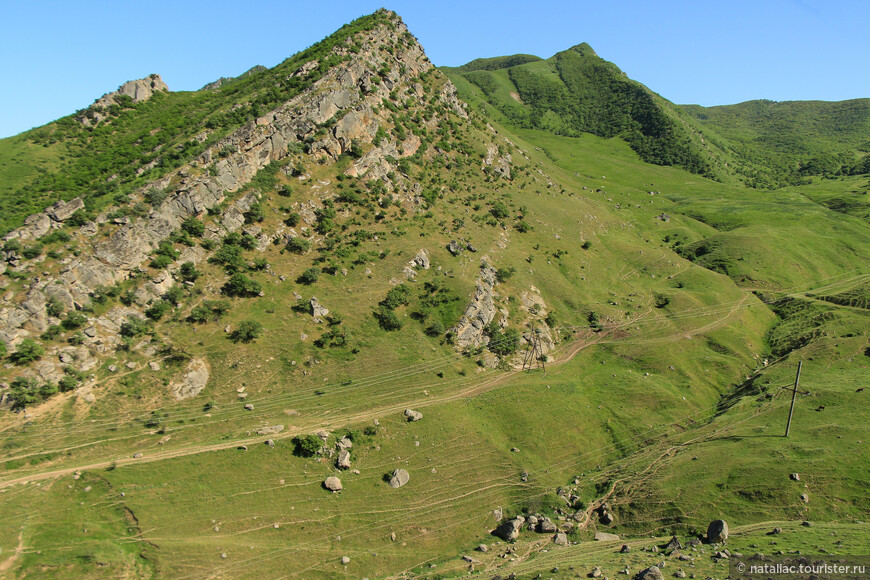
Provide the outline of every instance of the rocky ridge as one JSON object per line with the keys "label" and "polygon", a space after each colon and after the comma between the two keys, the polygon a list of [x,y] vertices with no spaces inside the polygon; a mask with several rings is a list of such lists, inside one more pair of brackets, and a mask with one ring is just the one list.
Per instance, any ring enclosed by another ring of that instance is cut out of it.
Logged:
{"label": "rocky ridge", "polygon": [[[397,171],[396,160],[415,154],[422,141],[413,133],[401,141],[380,137],[377,130],[390,127],[390,112],[381,105],[388,99],[419,99],[425,95],[420,75],[437,74],[420,46],[397,17],[393,26],[380,26],[356,36],[359,49],[353,57],[327,71],[309,89],[224,138],[187,165],[140,189],[132,198],[133,203],[155,189],[169,194],[145,216],[110,220],[106,212],[72,233],[93,251],[63,258],[59,274],[34,279],[21,297],[8,297],[0,309],[0,338],[10,351],[25,338],[35,337],[60,321],[47,314],[48,302],[58,302],[66,311],[87,310],[94,292],[142,273],[142,267],[155,249],[189,218],[202,218],[209,209],[223,203],[252,180],[262,168],[305,150],[312,159],[329,165],[360,144],[376,144],[346,170],[347,175],[380,180],[393,197],[415,211],[422,206],[420,185]],[[159,272],[136,289],[136,305],[118,309],[108,322],[88,319],[87,326],[95,329],[84,345],[96,356],[119,344],[117,332],[125,316],[140,316],[145,305],[163,295],[175,282],[173,274],[183,261],[201,262],[208,256],[201,248],[188,248],[169,269]],[[27,219],[24,226],[7,234],[2,240],[36,240],[57,228],[85,204],[80,199],[58,203]],[[219,222],[207,220],[205,238],[217,241],[244,226],[244,214],[260,197],[254,190],[235,200],[224,210]],[[131,81],[103,99],[126,95],[135,100],[147,99],[157,90],[167,90],[157,75],[141,81]],[[454,86],[444,78],[435,96],[440,106],[465,119],[465,105],[458,100]],[[268,234],[251,227],[261,250],[283,232]],[[4,254],[2,268],[21,266],[14,252]],[[294,75],[306,75],[317,63],[304,63]],[[332,50],[341,56],[350,52],[350,37],[346,46],[337,46]],[[202,389],[173,388],[180,398]],[[309,214],[299,211],[310,224],[318,204],[314,200]],[[384,45],[401,47],[394,51],[381,50]],[[58,375],[59,364],[54,364],[49,374]],[[434,127],[438,119],[426,120]]]}

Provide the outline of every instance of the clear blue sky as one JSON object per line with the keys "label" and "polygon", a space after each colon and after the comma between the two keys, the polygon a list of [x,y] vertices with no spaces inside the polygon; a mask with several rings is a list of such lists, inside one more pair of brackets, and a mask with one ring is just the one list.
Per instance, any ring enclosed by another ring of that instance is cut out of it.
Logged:
{"label": "clear blue sky", "polygon": [[588,42],[600,56],[615,63],[633,78],[678,104],[724,105],[759,98],[778,100],[839,100],[870,96],[870,0],[592,0],[515,2],[511,1],[335,0],[320,1],[222,0],[0,0],[0,137],[12,135],[81,109],[127,80],[158,72],[172,90],[193,90],[221,76],[234,76],[257,64],[273,66],[355,18],[383,6],[398,11],[436,65],[459,65],[475,58],[528,52],[545,58],[581,42]]}

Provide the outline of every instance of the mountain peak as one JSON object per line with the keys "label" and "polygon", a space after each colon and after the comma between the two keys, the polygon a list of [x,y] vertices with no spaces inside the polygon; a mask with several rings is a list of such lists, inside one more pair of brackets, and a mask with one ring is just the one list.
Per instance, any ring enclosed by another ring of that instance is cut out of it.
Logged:
{"label": "mountain peak", "polygon": [[598,55],[591,46],[587,43],[583,42],[570,48],[569,50],[579,53],[582,56],[588,56],[597,57]]}

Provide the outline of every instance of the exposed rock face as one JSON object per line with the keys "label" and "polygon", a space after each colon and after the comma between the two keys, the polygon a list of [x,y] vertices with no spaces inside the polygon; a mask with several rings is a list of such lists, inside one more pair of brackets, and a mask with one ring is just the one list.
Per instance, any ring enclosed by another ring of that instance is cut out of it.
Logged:
{"label": "exposed rock face", "polygon": [[102,111],[106,108],[118,104],[118,97],[127,96],[131,98],[133,103],[141,102],[149,99],[158,91],[169,91],[168,87],[159,75],[152,74],[142,79],[128,81],[120,86],[117,91],[108,93],[96,100],[78,120],[85,126],[95,125],[107,117]]}
{"label": "exposed rock face", "polygon": [[409,473],[405,470],[400,468],[395,470],[392,475],[389,481],[389,486],[393,488],[398,488],[403,486],[409,481],[410,477]]}
{"label": "exposed rock face", "polygon": [[329,310],[321,305],[316,297],[312,297],[309,302],[311,310],[311,313],[314,318],[320,318],[326,316],[329,312]]}
{"label": "exposed rock face", "polygon": [[462,348],[469,346],[479,346],[485,343],[484,329],[493,319],[497,312],[494,302],[494,287],[496,282],[495,269],[485,263],[481,267],[474,296],[456,326],[449,331],[455,336],[455,343],[457,347]]}
{"label": "exposed rock face", "polygon": [[419,267],[428,270],[430,266],[430,262],[428,254],[425,249],[421,249],[416,255],[409,263],[409,266],[414,267]]}
{"label": "exposed rock face", "polygon": [[179,400],[193,397],[199,394],[206,385],[210,376],[207,362],[201,358],[193,358],[188,365],[185,374],[180,382],[171,383],[170,388],[174,396]]}
{"label": "exposed rock face", "polygon": [[729,531],[728,524],[723,520],[715,520],[710,523],[708,527],[706,536],[709,543],[716,543],[723,542],[728,539]]}
{"label": "exposed rock face", "polygon": [[491,533],[506,541],[514,541],[518,539],[520,530],[525,522],[525,518],[519,516],[503,522]]}

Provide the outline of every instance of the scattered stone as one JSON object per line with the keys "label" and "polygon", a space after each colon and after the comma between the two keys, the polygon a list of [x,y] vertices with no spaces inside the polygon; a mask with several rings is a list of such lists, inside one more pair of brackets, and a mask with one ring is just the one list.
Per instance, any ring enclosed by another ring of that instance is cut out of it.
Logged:
{"label": "scattered stone", "polygon": [[659,567],[655,566],[651,566],[646,569],[640,572],[637,576],[637,580],[663,580],[663,575]]}
{"label": "scattered stone", "polygon": [[770,535],[776,535],[781,534],[783,530],[779,527],[775,527],[769,534]]}
{"label": "scattered stone", "polygon": [[682,545],[676,536],[673,536],[667,545],[665,549],[669,552],[673,552],[673,551],[682,549],[683,547]]}
{"label": "scattered stone", "polygon": [[466,562],[471,563],[475,562],[471,557],[467,555],[463,555],[461,558],[462,560]]}
{"label": "scattered stone", "polygon": [[793,473],[791,474],[790,475],[790,479],[794,481],[800,481],[800,477],[798,473]]}
{"label": "scattered stone", "polygon": [[804,503],[809,503],[809,497],[807,493],[804,493],[800,495],[801,499]]}
{"label": "scattered stone", "polygon": [[566,534],[562,532],[558,532],[560,533],[556,533],[553,539],[554,544],[561,546],[568,546],[569,544],[568,539]]}
{"label": "scattered stone", "polygon": [[717,551],[714,556],[715,558],[722,559],[729,559],[729,554],[724,551]]}
{"label": "scattered stone", "polygon": [[109,372],[113,373],[117,372],[118,369],[116,365],[113,364],[108,366],[107,369]]}
{"label": "scattered stone", "polygon": [[131,362],[126,363],[126,365],[125,365],[127,368],[132,370],[137,368],[137,363],[131,361]]}
{"label": "scattered stone", "polygon": [[595,578],[599,578],[602,574],[601,568],[599,566],[595,566],[589,574],[589,577]]}
{"label": "scattered stone", "polygon": [[557,526],[551,521],[547,517],[538,523],[537,528],[537,533],[555,533],[557,530]]}
{"label": "scattered stone", "polygon": [[91,486],[87,486],[82,490],[85,492],[89,492],[93,489],[92,488]]}
{"label": "scattered stone", "polygon": [[423,416],[422,413],[409,409],[404,410],[404,415],[409,422],[413,422],[421,420]]}
{"label": "scattered stone", "polygon": [[447,246],[448,251],[454,256],[458,256],[462,252],[463,248],[456,240],[452,240]]}
{"label": "scattered stone", "polygon": [[624,543],[620,550],[620,553],[629,553],[631,549],[629,545],[625,544]]}
{"label": "scattered stone", "polygon": [[812,523],[808,521],[803,521],[801,524],[801,526],[806,527],[811,527],[812,525]]}
{"label": "scattered stone", "polygon": [[138,453],[134,453],[133,458],[136,459],[143,457],[143,454],[140,452],[136,452]]}
{"label": "scattered stone", "polygon": [[506,541],[513,541],[517,539],[522,526],[525,522],[525,518],[519,516],[503,522],[491,533],[494,535]]}
{"label": "scattered stone", "polygon": [[650,550],[653,553],[659,553],[660,550],[659,550],[658,546],[655,546],[655,545],[651,547]]}
{"label": "scattered stone", "polygon": [[257,434],[260,435],[265,435],[278,433],[284,430],[284,424],[279,424],[277,425],[269,426],[258,429]]}
{"label": "scattered stone", "polygon": [[237,447],[238,450],[247,451],[247,447],[246,445],[242,445]]}
{"label": "scattered stone", "polygon": [[680,578],[686,578],[687,575],[686,574],[683,570],[679,569],[674,574],[675,577]]}
{"label": "scattered stone", "polygon": [[723,520],[719,519],[711,522],[708,527],[706,536],[708,543],[719,543],[727,540],[729,533],[729,529],[727,523]]}
{"label": "scattered stone", "polygon": [[324,488],[330,491],[335,492],[342,490],[342,484],[339,478],[334,476],[329,476],[323,483]]}
{"label": "scattered stone", "polygon": [[484,553],[488,551],[488,546],[485,544],[479,544],[476,549],[478,550],[476,551],[482,552]]}
{"label": "scattered stone", "polygon": [[343,449],[338,454],[336,461],[336,467],[343,470],[351,468],[350,459],[350,451]]}
{"label": "scattered stone", "polygon": [[512,447],[510,451],[514,453],[516,453],[520,451],[519,448],[515,447]]}
{"label": "scattered stone", "polygon": [[609,512],[604,512],[601,516],[599,521],[604,525],[608,525],[612,524],[614,520],[612,514]]}
{"label": "scattered stone", "polygon": [[73,362],[74,360],[71,354],[70,354],[66,352],[61,352],[58,357],[60,362],[65,364],[69,364]]}
{"label": "scattered stone", "polygon": [[594,540],[599,541],[617,541],[621,538],[618,535],[610,533],[600,532],[596,532],[594,536]]}
{"label": "scattered stone", "polygon": [[222,559],[226,559],[227,558],[227,554],[225,553],[221,553],[220,556]]}
{"label": "scattered stone", "polygon": [[346,565],[350,563],[350,558],[346,556],[342,556],[340,560],[341,564]]}
{"label": "scattered stone", "polygon": [[249,403],[244,405],[244,409],[250,411],[254,410],[254,405]]}
{"label": "scattered stone", "polygon": [[161,368],[160,364],[154,361],[152,361],[148,363],[149,367],[152,371],[157,371],[161,370]]}
{"label": "scattered stone", "polygon": [[398,488],[403,486],[409,481],[410,477],[409,473],[405,470],[400,468],[395,470],[392,475],[389,481],[389,486],[393,488]]}

